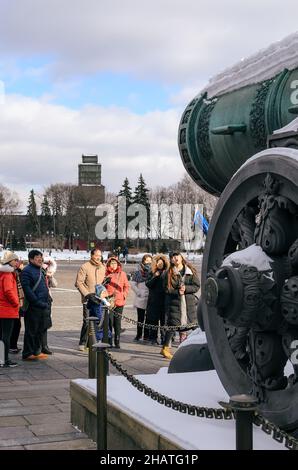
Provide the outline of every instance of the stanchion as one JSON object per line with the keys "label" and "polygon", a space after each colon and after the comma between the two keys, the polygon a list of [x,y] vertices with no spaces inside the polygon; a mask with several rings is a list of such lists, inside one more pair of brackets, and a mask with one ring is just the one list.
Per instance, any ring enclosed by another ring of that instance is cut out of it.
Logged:
{"label": "stanchion", "polygon": [[255,397],[244,394],[239,395],[235,395],[230,398],[230,405],[236,414],[236,450],[253,450],[253,419],[256,408],[258,401]]}
{"label": "stanchion", "polygon": [[92,379],[96,377],[96,353],[92,348],[92,347],[96,342],[95,324],[98,320],[98,318],[96,317],[89,317],[87,318],[88,324],[88,343],[87,341],[88,349],[88,378]]}
{"label": "stanchion", "polygon": [[[107,306],[105,305],[103,305],[103,313],[104,317],[103,328],[103,337],[102,342],[108,344],[109,342],[109,310]],[[109,375],[109,362],[107,358],[106,359],[106,363],[107,375]]]}
{"label": "stanchion", "polygon": [[106,360],[108,360],[106,357],[105,352],[110,346],[109,344],[100,342],[93,345],[92,349],[96,351],[97,359],[97,450],[107,450],[107,392],[106,381],[107,373]]}

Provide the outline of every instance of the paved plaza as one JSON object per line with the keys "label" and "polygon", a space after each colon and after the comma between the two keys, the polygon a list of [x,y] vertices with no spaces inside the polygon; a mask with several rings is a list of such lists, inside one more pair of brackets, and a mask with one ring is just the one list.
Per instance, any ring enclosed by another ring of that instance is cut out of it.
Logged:
{"label": "paved plaza", "polygon": [[[82,318],[82,308],[80,302],[80,296],[74,287],[75,276],[80,264],[79,262],[64,262],[60,261],[58,266],[57,277],[59,285],[57,289],[53,289],[53,326],[48,333],[48,343],[54,354],[45,361],[38,361],[31,363],[22,361],[20,354],[13,357],[20,365],[13,369],[0,369],[0,450],[8,449],[13,450],[74,449],[95,449],[95,444],[85,435],[73,427],[70,422],[70,408],[69,385],[71,379],[86,378],[88,374],[88,358],[86,353],[78,351],[78,341]],[[132,342],[136,332],[136,327],[130,323],[123,321],[122,326],[126,330],[121,336],[121,350],[112,349],[112,353],[118,361],[124,365],[130,373],[135,374],[145,373],[149,374],[156,373],[160,368],[168,365],[168,361],[159,354],[161,347]],[[136,313],[132,307],[133,295],[130,291],[124,315],[136,319]],[[126,265],[127,274],[135,269],[135,265]],[[22,333],[18,344],[22,346]],[[118,372],[110,368],[111,375]]]}

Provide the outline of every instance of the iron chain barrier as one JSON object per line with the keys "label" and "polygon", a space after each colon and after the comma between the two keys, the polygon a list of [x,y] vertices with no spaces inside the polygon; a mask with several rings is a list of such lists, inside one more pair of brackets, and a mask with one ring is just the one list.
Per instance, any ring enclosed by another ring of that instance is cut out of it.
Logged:
{"label": "iron chain barrier", "polygon": [[[222,420],[230,420],[235,419],[235,413],[229,403],[219,402],[222,403],[223,408],[213,408],[202,406],[193,405],[181,402],[162,394],[146,385],[128,372],[108,351],[104,351],[105,354],[112,366],[114,366],[119,373],[127,379],[132,386],[153,400],[166,407],[178,412],[192,416],[203,418]],[[263,432],[272,437],[277,442],[285,445],[286,448],[292,450],[298,450],[298,440],[284,431],[274,424],[270,422],[259,413],[255,411],[254,424],[261,428]]]}
{"label": "iron chain barrier", "polygon": [[147,329],[156,330],[161,329],[159,330],[168,331],[183,331],[189,329],[196,328],[199,326],[198,323],[190,323],[185,325],[173,326],[163,326],[146,324],[125,316],[115,311],[115,309],[109,309],[109,311],[112,311],[114,315],[120,317],[127,322],[137,326],[144,327]]}

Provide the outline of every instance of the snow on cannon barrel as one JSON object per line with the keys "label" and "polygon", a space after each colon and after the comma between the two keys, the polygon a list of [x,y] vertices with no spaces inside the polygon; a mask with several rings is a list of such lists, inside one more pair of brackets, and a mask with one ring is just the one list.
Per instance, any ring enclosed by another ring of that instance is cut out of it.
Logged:
{"label": "snow on cannon barrel", "polygon": [[258,409],[267,419],[298,438],[298,116],[298,32],[243,61],[214,78],[203,92],[191,102],[182,116],[178,137],[181,157],[188,172],[197,183],[209,192],[220,196],[208,230],[202,265],[202,294],[200,306],[212,361],[222,383],[229,395],[252,394],[258,399]]}
{"label": "snow on cannon barrel", "polygon": [[178,137],[178,142],[181,158],[188,173],[197,184],[212,194],[219,195],[237,170],[249,157],[266,148],[268,135],[290,123],[298,114],[298,34],[294,34],[228,69],[212,79],[204,90],[190,102],[181,118]]}

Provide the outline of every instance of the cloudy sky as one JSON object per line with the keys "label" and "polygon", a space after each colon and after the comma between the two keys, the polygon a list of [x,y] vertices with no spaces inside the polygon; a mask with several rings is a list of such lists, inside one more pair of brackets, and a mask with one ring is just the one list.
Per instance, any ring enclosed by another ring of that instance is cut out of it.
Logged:
{"label": "cloudy sky", "polygon": [[77,166],[83,153],[98,153],[101,162],[103,183],[109,191],[118,192],[126,175],[134,187],[138,176],[142,172],[149,186],[177,182],[183,173],[176,142],[179,119],[188,101],[204,87],[212,75],[297,30],[298,0],[207,0],[0,0],[0,182],[16,190],[25,198],[32,187],[41,192],[43,187],[56,182],[77,182]]}

